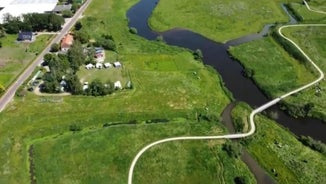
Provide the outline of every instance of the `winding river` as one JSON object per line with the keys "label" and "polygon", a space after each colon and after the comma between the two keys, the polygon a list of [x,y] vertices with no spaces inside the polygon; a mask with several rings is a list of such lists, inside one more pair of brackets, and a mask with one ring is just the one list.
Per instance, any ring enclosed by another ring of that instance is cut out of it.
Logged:
{"label": "winding river", "polygon": [[[227,51],[230,46],[235,46],[247,42],[262,38],[268,31],[272,24],[267,24],[260,33],[247,35],[227,42],[226,44],[218,43],[191,31],[180,28],[176,28],[165,32],[159,33],[152,30],[148,25],[148,20],[158,1],[159,0],[141,0],[128,11],[127,16],[129,19],[129,26],[137,29],[139,35],[147,39],[152,40],[156,39],[159,35],[163,37],[167,44],[187,48],[192,50],[199,49],[201,50],[204,56],[203,60],[205,64],[209,65],[215,68],[219,73],[221,75],[226,87],[230,90],[237,101],[243,101],[249,104],[253,107],[256,107],[269,101],[269,100],[255,84],[251,79],[246,78],[242,75],[243,67],[236,61],[230,57]],[[322,121],[312,118],[294,118],[284,113],[278,106],[274,106],[267,110],[274,113],[272,114],[277,114],[276,121],[298,136],[301,135],[311,136],[315,139],[326,142],[326,126]],[[296,22],[287,11],[287,10],[282,4],[282,7],[289,16],[290,18],[290,24]]]}

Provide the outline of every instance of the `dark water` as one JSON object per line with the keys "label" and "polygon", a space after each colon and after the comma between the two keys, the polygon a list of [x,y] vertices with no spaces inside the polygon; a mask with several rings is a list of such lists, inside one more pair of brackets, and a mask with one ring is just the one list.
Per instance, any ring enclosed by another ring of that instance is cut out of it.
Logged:
{"label": "dark water", "polygon": [[[247,165],[249,169],[254,175],[257,183],[262,184],[271,184],[275,183],[273,180],[258,163],[250,154],[244,147],[242,149],[241,160]],[[226,107],[225,108],[222,113],[222,120],[223,124],[227,127],[229,133],[235,133],[235,130],[234,125],[232,121],[231,113],[234,107],[236,106],[237,102],[232,102]],[[239,141],[237,140],[232,140],[235,141]]]}
{"label": "dark water", "polygon": [[[208,39],[201,35],[184,29],[178,28],[161,33],[156,32],[151,30],[147,21],[156,5],[159,0],[142,0],[134,6],[128,11],[127,15],[129,19],[129,26],[137,29],[139,35],[150,40],[156,39],[160,35],[163,37],[167,44],[192,49],[190,50],[200,49],[204,55],[203,59],[204,63],[210,65],[216,69],[221,75],[226,87],[230,90],[237,101],[243,101],[251,105],[253,108],[262,105],[270,100],[262,93],[251,79],[246,78],[242,75],[243,67],[236,61],[230,57],[227,51],[230,45],[236,45],[253,40],[262,38],[267,30],[263,30],[261,33],[242,37],[228,42],[227,44],[218,43],[209,39]],[[304,135],[314,137],[312,138],[326,142],[326,126],[322,121],[311,118],[293,118],[285,113],[276,106],[272,106],[269,110],[278,115],[276,121],[297,135]],[[295,23],[293,18],[286,11],[290,17],[290,23]],[[268,25],[263,29],[267,29],[272,25]],[[285,11],[287,9],[283,6],[282,6]]]}

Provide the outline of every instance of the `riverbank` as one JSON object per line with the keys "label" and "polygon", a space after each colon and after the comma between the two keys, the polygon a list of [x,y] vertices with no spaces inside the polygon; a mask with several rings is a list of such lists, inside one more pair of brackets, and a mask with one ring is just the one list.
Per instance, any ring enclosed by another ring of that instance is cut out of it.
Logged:
{"label": "riverbank", "polygon": [[[256,118],[257,130],[254,135],[241,141],[243,144],[253,156],[277,183],[326,183],[324,171],[326,170],[326,157],[320,153],[312,150],[304,145],[296,139],[294,135],[280,126],[275,122],[261,115]],[[232,111],[232,117],[234,121],[242,120],[244,124],[248,124],[247,120],[242,117],[245,116],[249,116],[251,109],[249,106],[243,103],[239,103]]]}

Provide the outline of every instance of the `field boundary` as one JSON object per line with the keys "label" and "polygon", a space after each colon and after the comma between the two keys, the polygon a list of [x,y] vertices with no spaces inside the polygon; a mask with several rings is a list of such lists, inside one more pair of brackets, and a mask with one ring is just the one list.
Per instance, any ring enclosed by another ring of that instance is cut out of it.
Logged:
{"label": "field boundary", "polygon": [[[285,39],[295,46],[306,58],[314,67],[318,71],[320,75],[317,79],[303,86],[293,90],[279,97],[272,100],[253,110],[249,116],[250,124],[251,129],[246,133],[232,134],[212,136],[193,136],[175,137],[162,139],[151,143],[142,148],[137,154],[134,158],[130,166],[128,176],[128,184],[132,184],[133,176],[134,169],[137,162],[144,152],[145,152],[150,148],[156,145],[161,144],[167,142],[182,140],[202,140],[225,139],[233,139],[244,138],[250,136],[254,133],[256,129],[255,125],[254,120],[255,115],[276,104],[285,98],[306,89],[312,86],[321,81],[324,77],[324,73],[294,41],[287,37],[282,34],[282,29],[290,27],[298,27],[321,26],[326,26],[326,24],[299,24],[295,25],[287,25],[281,26],[278,30],[278,34]],[[326,14],[326,12],[321,11],[317,10],[312,10],[308,4],[305,0],[302,0],[309,11]]]}

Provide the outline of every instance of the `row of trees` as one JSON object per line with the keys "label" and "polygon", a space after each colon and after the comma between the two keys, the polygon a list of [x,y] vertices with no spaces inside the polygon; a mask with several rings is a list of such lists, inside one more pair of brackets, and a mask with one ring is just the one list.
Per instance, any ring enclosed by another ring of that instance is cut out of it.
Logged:
{"label": "row of trees", "polygon": [[15,17],[9,14],[4,15],[4,21],[3,26],[8,34],[16,34],[20,31],[45,31],[43,30],[52,31],[58,31],[61,29],[61,25],[64,23],[64,19],[62,16],[54,14],[40,13],[42,14],[36,13],[29,13],[31,14],[27,14],[23,15],[23,19],[19,18],[20,17]]}

